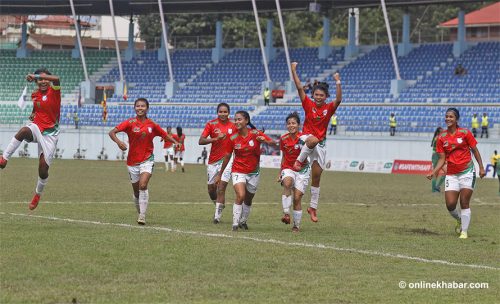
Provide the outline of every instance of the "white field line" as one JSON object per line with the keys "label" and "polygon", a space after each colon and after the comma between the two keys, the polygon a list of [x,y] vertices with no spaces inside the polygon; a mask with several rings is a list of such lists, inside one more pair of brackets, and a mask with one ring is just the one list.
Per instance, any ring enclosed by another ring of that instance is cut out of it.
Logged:
{"label": "white field line", "polygon": [[34,218],[80,224],[89,224],[105,226],[150,230],[173,233],[179,234],[220,238],[244,240],[261,243],[266,243],[294,247],[299,247],[321,249],[360,254],[372,256],[377,256],[414,261],[433,264],[439,264],[448,266],[465,267],[477,269],[500,270],[498,267],[483,265],[457,263],[444,260],[427,259],[419,257],[415,257],[402,254],[380,252],[376,251],[351,248],[343,248],[332,245],[317,244],[313,243],[288,242],[272,239],[265,239],[253,237],[237,235],[237,232],[232,235],[217,233],[211,233],[195,231],[190,231],[157,226],[142,226],[120,223],[113,223],[75,219],[33,215],[25,214],[0,212],[0,215],[5,215],[28,218]]}
{"label": "white field line", "polygon": [[[424,203],[420,204],[416,203],[410,203],[406,204],[402,203],[395,204],[379,203],[340,203],[326,202],[322,202],[318,205],[328,205],[351,206],[373,206],[406,207],[436,207],[443,208],[445,204],[441,203]],[[130,205],[134,203],[132,201],[128,202],[109,201],[91,202],[77,202],[63,201],[55,202],[47,201],[49,202],[42,201],[41,204],[50,204],[63,205],[67,204],[90,205],[96,204],[101,205]],[[160,205],[215,205],[211,202],[149,202],[149,204]],[[472,206],[500,206],[500,204],[496,203],[480,202],[474,202]],[[281,201],[277,201],[275,202],[254,202],[253,205],[281,205]],[[25,204],[29,201],[19,202],[15,202],[12,201],[8,202],[0,202],[0,204]],[[232,203],[227,203],[228,205],[232,205]]]}

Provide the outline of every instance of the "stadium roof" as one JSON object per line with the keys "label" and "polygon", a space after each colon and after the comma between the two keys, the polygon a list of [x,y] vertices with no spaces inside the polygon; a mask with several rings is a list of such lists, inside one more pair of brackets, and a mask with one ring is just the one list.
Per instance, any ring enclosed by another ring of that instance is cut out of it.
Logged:
{"label": "stadium roof", "polygon": [[[500,25],[500,1],[493,4],[482,8],[465,15],[465,27],[473,27],[493,25]],[[458,18],[455,18],[440,24],[439,27],[454,28],[458,26]]]}
{"label": "stadium roof", "polygon": [[[250,0],[162,0],[164,12],[167,14],[189,13],[194,14],[199,13],[252,12],[252,4]],[[71,11],[69,0],[0,0],[0,14],[5,15],[71,15]],[[380,0],[280,0],[280,5],[283,10],[301,10],[305,11],[309,9],[309,4],[315,2],[321,5],[322,10],[334,7],[339,8],[362,7],[376,6],[380,5]],[[113,0],[115,15],[122,15],[156,13],[158,12],[158,0]],[[109,5],[108,1],[102,0],[74,0],[75,10],[78,15],[110,15]],[[478,0],[385,0],[387,6],[425,5],[430,4],[447,4],[465,2],[481,2]],[[257,6],[260,11],[276,11],[275,0],[257,0]]]}

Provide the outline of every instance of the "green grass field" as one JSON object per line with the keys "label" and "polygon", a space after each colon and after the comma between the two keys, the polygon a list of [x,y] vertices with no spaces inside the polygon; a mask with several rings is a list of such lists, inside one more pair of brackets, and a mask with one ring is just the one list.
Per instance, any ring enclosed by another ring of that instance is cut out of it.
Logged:
{"label": "green grass field", "polygon": [[[225,208],[222,224],[212,225],[213,206],[206,192],[206,172],[204,166],[188,165],[185,173],[165,172],[162,164],[157,164],[149,187],[150,201],[146,227],[138,227],[125,163],[112,162],[56,160],[51,169],[49,182],[38,208],[30,213],[27,208],[36,182],[37,164],[35,160],[12,159],[6,169],[0,172],[0,303],[71,303],[74,299],[79,303],[497,303],[500,297],[500,200],[497,180],[481,180],[473,196],[471,225],[468,240],[459,240],[453,232],[454,222],[445,209],[443,194],[431,194],[429,181],[420,176],[324,172],[317,223],[312,223],[305,212],[300,234],[292,234],[290,225],[281,224],[281,187],[274,181],[278,170],[264,169],[247,231],[231,232],[232,205]],[[410,283],[421,282],[472,282],[489,283],[488,289],[410,289]],[[234,191],[228,186],[228,203],[232,202]],[[400,280],[408,283],[406,288],[399,288]],[[308,207],[309,195],[305,195],[304,206]]]}

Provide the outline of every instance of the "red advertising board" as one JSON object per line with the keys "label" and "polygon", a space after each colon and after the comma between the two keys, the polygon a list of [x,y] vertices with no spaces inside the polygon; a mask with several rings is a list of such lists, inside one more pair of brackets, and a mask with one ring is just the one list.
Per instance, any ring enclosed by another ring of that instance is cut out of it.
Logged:
{"label": "red advertising board", "polygon": [[431,173],[432,169],[432,162],[430,161],[403,160],[402,160],[395,160],[392,169],[392,174],[404,174],[425,175]]}

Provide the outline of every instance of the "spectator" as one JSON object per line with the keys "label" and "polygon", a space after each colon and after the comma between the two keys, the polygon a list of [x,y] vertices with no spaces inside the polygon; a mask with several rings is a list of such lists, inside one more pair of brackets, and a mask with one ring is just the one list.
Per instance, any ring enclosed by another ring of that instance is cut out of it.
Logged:
{"label": "spectator", "polygon": [[460,64],[458,64],[455,69],[454,72],[454,74],[458,76],[462,76],[467,74],[467,70]]}
{"label": "spectator", "polygon": [[481,129],[482,127],[481,134],[481,138],[483,138],[483,134],[487,135],[486,136],[487,139],[488,137],[488,129],[489,125],[487,113],[483,113],[483,115],[481,119]]}
{"label": "spectator", "polygon": [[267,86],[264,91],[264,102],[265,106],[269,106],[270,96],[270,90]]}
{"label": "spectator", "polygon": [[79,119],[78,114],[79,113],[75,112],[73,114],[73,119],[75,127],[75,129],[78,129],[79,127]]}
{"label": "spectator", "polygon": [[477,113],[474,113],[472,118],[471,121],[471,125],[472,133],[475,138],[477,137],[477,128],[479,128],[479,124],[477,116]]}
{"label": "spectator", "polygon": [[389,117],[390,135],[391,136],[395,136],[396,128],[397,124],[395,116],[394,112],[393,114],[392,112],[390,117]]}
{"label": "spectator", "polygon": [[331,135],[333,130],[333,135],[336,135],[337,127],[337,115],[335,114],[332,115],[330,122],[330,126],[329,135]]}
{"label": "spectator", "polygon": [[203,166],[204,165],[206,164],[206,160],[208,155],[208,153],[206,149],[206,147],[204,147],[200,157],[197,158],[197,162],[198,164],[201,158],[203,162]]}

